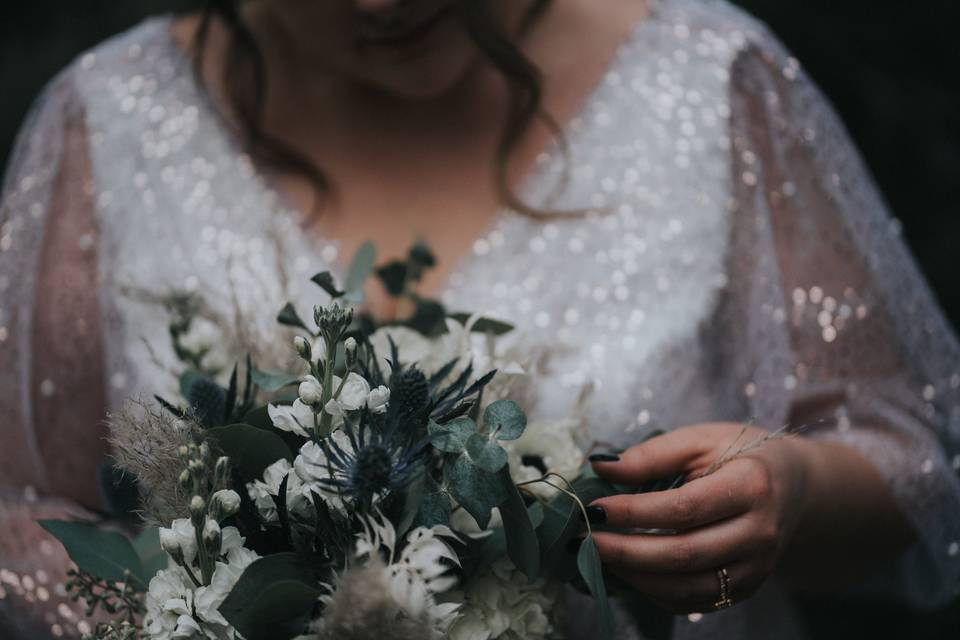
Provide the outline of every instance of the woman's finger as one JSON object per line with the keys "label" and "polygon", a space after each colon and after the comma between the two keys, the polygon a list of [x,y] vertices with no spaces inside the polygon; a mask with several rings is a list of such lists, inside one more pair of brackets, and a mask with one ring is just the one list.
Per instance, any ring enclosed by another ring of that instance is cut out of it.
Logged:
{"label": "woman's finger", "polygon": [[[684,574],[672,574],[638,573],[610,567],[611,572],[626,583],[638,593],[655,601],[662,606],[678,613],[707,612],[714,610],[714,604],[720,600],[721,588],[720,567],[710,570]],[[769,574],[760,563],[752,561],[742,561],[723,566],[726,571],[728,583],[727,596],[735,603],[742,601],[754,593],[763,583]]]}
{"label": "woman's finger", "polygon": [[619,569],[656,573],[686,573],[705,570],[727,565],[756,554],[765,555],[777,548],[776,532],[746,516],[723,521],[714,525],[674,535],[640,534],[623,534],[608,532],[594,532],[593,536],[601,559],[604,563]]}
{"label": "woman's finger", "polygon": [[743,514],[750,510],[756,498],[747,466],[738,464],[734,461],[709,476],[696,479],[677,489],[640,494],[628,494],[612,496],[594,501],[589,512],[594,523],[600,523],[616,528],[660,529],[684,531],[703,526]]}
{"label": "woman's finger", "polygon": [[592,458],[594,469],[599,476],[614,483],[636,486],[648,481],[671,477],[694,468],[697,461],[715,449],[716,425],[697,425],[677,429],[669,433],[658,436],[628,449],[622,453],[617,461],[603,461],[599,455]]}

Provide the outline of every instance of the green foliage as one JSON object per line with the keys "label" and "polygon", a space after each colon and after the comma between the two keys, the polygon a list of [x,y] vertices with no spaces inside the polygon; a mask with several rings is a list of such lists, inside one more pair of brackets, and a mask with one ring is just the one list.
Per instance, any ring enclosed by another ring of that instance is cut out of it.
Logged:
{"label": "green foliage", "polygon": [[318,576],[322,568],[315,557],[293,553],[279,553],[260,558],[248,566],[218,610],[234,628],[247,640],[281,640],[303,634],[319,597],[322,593]]}
{"label": "green foliage", "polygon": [[506,451],[499,445],[489,440],[485,435],[478,433],[473,433],[467,440],[465,449],[470,458],[471,462],[479,468],[490,473],[496,473],[507,466],[508,457]]}
{"label": "green foliage", "polygon": [[141,531],[139,535],[133,540],[133,548],[142,562],[143,572],[145,576],[152,576],[161,570],[166,569],[168,562],[168,556],[160,546],[159,531],[158,527],[147,527]]}
{"label": "green foliage", "polygon": [[473,517],[482,529],[486,529],[489,523],[491,510],[502,503],[507,497],[504,485],[495,474],[483,470],[477,467],[472,463],[467,455],[462,454],[449,461],[444,468],[444,476],[450,491],[459,504]]}
{"label": "green foliage", "polygon": [[597,606],[600,622],[599,637],[603,640],[610,640],[613,636],[613,615],[610,605],[602,572],[602,564],[593,537],[588,535],[580,546],[577,556],[577,564],[580,575],[593,596]]}
{"label": "green foliage", "polygon": [[56,520],[40,520],[39,524],[62,543],[71,559],[82,571],[106,582],[133,582],[138,589],[145,589],[152,574],[145,572],[143,561],[129,540],[118,532],[101,530],[89,524]]}
{"label": "green foliage", "polygon": [[[490,334],[496,336],[501,336],[513,330],[514,326],[503,321],[482,317],[475,321],[471,327],[471,331],[484,334]],[[459,312],[457,313],[451,313],[447,316],[465,326],[471,316],[471,314]]]}
{"label": "green foliage", "polygon": [[509,400],[499,400],[490,404],[484,412],[483,420],[485,429],[490,435],[495,437],[499,440],[517,440],[523,433],[527,423],[526,415],[516,402]]}
{"label": "green foliage", "polygon": [[442,426],[431,420],[427,429],[434,447],[447,453],[460,453],[464,451],[468,439],[477,432],[477,427],[473,420],[467,417],[461,417],[452,420]]}
{"label": "green foliage", "polygon": [[288,302],[279,313],[277,317],[277,322],[284,325],[299,328],[307,331],[313,335],[313,332],[308,328],[295,309],[292,304]]}
{"label": "green foliage", "polygon": [[209,437],[225,455],[229,456],[238,469],[241,477],[245,482],[260,478],[267,466],[282,458],[293,462],[294,453],[281,436],[273,429],[266,429],[246,424],[232,424],[208,430]]}
{"label": "green foliage", "polygon": [[376,248],[372,242],[367,241],[359,248],[353,258],[347,273],[345,284],[345,289],[347,293],[361,292],[365,282],[372,273],[374,269],[377,255]]}
{"label": "green foliage", "polygon": [[503,466],[498,475],[507,497],[499,506],[506,538],[507,553],[514,565],[527,576],[530,581],[534,580],[540,575],[540,552],[537,534],[526,505],[511,477],[508,466]]}
{"label": "green foliage", "polygon": [[252,372],[252,378],[255,384],[264,391],[270,393],[277,391],[284,387],[298,383],[302,376],[292,374],[288,372],[276,370],[269,370],[265,371],[254,368]]}

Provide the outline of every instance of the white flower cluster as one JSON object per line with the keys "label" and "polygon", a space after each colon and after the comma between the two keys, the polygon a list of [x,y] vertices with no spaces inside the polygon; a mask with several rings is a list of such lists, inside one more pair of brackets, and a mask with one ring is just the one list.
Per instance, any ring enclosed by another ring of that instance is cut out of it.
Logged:
{"label": "white flower cluster", "polygon": [[[146,609],[143,625],[146,636],[154,640],[165,640],[177,638],[208,638],[212,640],[224,640],[234,637],[234,632],[227,621],[218,610],[246,567],[259,557],[254,551],[243,547],[244,540],[235,527],[225,527],[220,532],[215,520],[208,519],[205,528],[217,526],[221,538],[220,553],[209,585],[196,587],[184,567],[191,567],[198,553],[196,532],[190,519],[177,519],[171,527],[160,530],[162,548],[173,556],[182,556],[184,566],[176,566],[160,571],[151,579],[145,603]],[[235,492],[229,491],[234,496],[223,496],[230,500],[239,499]]]}
{"label": "white flower cluster", "polygon": [[549,585],[542,580],[532,583],[506,558],[501,558],[469,581],[463,591],[448,593],[450,601],[461,603],[458,617],[449,629],[447,637],[451,640],[543,640],[551,635],[554,630],[551,618],[559,594],[556,585]]}
{"label": "white flower cluster", "polygon": [[[390,389],[383,385],[372,389],[368,381],[357,373],[350,371],[345,380],[337,376],[332,376],[332,388],[340,393],[335,397],[330,399],[322,409],[333,418],[332,425],[336,427],[342,425],[347,414],[365,407],[373,413],[377,414],[386,412],[390,396]],[[298,388],[298,398],[289,406],[268,404],[268,414],[275,428],[294,433],[303,437],[309,437],[315,426],[315,422],[324,394],[323,384],[314,375],[306,375],[302,379]]]}

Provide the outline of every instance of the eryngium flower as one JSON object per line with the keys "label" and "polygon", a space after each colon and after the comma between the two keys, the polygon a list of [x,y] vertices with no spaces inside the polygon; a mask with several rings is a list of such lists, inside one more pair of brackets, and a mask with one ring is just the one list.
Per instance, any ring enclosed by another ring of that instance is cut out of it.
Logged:
{"label": "eryngium flower", "polygon": [[344,425],[343,432],[348,436],[349,444],[344,446],[334,438],[326,438],[320,442],[327,459],[326,466],[329,476],[318,480],[342,496],[351,498],[363,505],[370,505],[376,497],[404,487],[415,477],[419,469],[416,457],[424,450],[425,442],[413,443],[409,438],[399,437],[397,430],[389,428],[381,423],[376,426],[369,425],[370,414],[365,409],[360,418],[360,426],[356,430],[348,423]]}

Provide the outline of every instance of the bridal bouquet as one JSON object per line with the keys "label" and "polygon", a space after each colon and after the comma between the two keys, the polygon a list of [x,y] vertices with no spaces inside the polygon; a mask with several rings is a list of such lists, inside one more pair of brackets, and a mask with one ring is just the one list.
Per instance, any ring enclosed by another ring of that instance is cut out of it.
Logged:
{"label": "bridal bouquet", "polygon": [[[558,633],[558,585],[571,582],[594,596],[604,638],[612,635],[611,613],[598,555],[583,513],[584,503],[618,491],[590,473],[573,438],[574,421],[529,425],[521,407],[506,397],[521,368],[475,348],[510,330],[510,326],[490,319],[447,314],[441,304],[415,296],[411,286],[434,261],[427,247],[416,245],[405,259],[375,270],[373,246],[365,245],[355,259],[343,291],[326,272],[312,278],[329,296],[330,304],[315,307],[309,324],[289,304],[277,318],[296,332],[291,344],[298,366],[292,371],[259,371],[248,357],[241,377],[236,366],[223,386],[202,366],[203,356],[178,341],[191,322],[182,318],[171,328],[176,350],[188,367],[181,377],[182,399],[158,398],[159,406],[138,405],[111,420],[118,467],[137,479],[143,516],[159,524],[134,538],[81,523],[44,520],[41,524],[62,542],[75,564],[67,588],[98,621],[92,638],[318,639],[547,638]],[[362,298],[360,285],[372,271],[412,312],[403,320],[381,326],[353,308]],[[568,543],[587,534],[575,553]]]}

